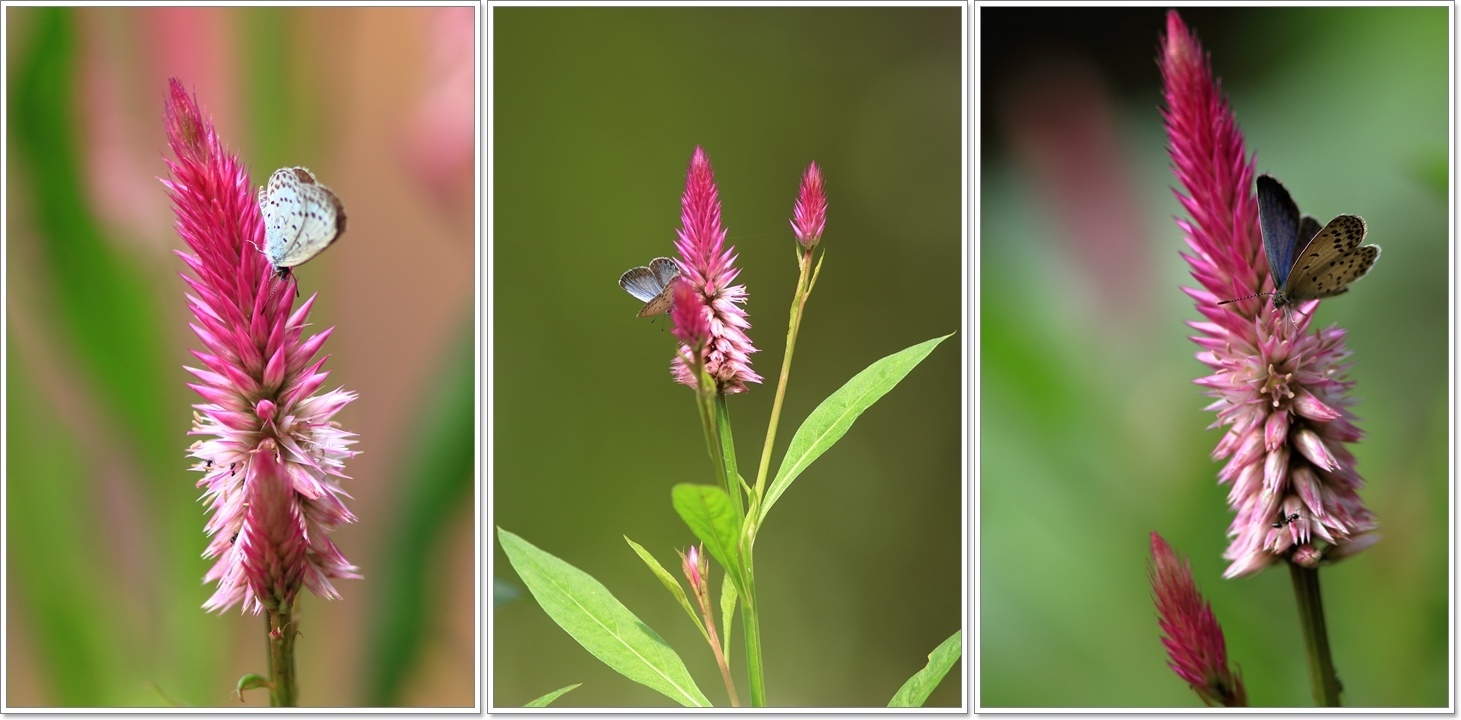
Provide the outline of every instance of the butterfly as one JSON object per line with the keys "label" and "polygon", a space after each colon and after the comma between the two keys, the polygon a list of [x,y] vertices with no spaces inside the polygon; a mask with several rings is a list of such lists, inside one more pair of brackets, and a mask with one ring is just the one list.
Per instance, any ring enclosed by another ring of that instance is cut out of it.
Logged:
{"label": "butterfly", "polygon": [[673,295],[674,281],[680,274],[680,267],[673,259],[658,257],[652,260],[647,267],[641,266],[632,268],[621,275],[618,285],[635,298],[646,303],[638,313],[638,317],[650,317],[669,312],[673,305]]}
{"label": "butterfly", "polygon": [[265,244],[262,251],[281,279],[288,277],[292,268],[310,260],[332,244],[346,229],[346,215],[342,204],[333,191],[317,182],[314,176],[306,167],[277,169],[271,176],[267,186],[259,189],[258,198],[265,225]]}
{"label": "butterfly", "polygon": [[[1247,296],[1272,295],[1275,309],[1301,301],[1332,297],[1348,291],[1348,286],[1368,272],[1380,256],[1380,247],[1375,245],[1361,246],[1367,231],[1364,219],[1354,215],[1339,215],[1321,228],[1317,220],[1309,215],[1301,215],[1296,204],[1281,183],[1266,173],[1256,178],[1260,225],[1266,253],[1275,288],[1273,292]],[[1239,298],[1218,303],[1225,304],[1248,298]]]}

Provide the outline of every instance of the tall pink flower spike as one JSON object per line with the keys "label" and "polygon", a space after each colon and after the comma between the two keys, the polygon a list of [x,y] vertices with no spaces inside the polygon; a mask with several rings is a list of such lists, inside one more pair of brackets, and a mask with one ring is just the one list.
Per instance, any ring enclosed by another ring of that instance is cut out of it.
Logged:
{"label": "tall pink flower spike", "polygon": [[204,347],[193,352],[202,368],[185,368],[198,379],[188,385],[204,399],[195,407],[192,435],[204,436],[189,449],[204,477],[198,482],[213,514],[204,528],[214,536],[203,555],[219,559],[204,577],[219,584],[203,608],[221,611],[240,603],[247,612],[291,608],[301,585],[326,598],[339,598],[331,580],[360,577],[328,536],[334,529],[355,519],[342,502],[343,461],[353,456],[354,437],[331,419],[357,395],[340,389],[318,393],[328,374],[321,369],[326,357],[316,357],[333,328],[306,338],[302,336],[314,296],[291,314],[294,292],[271,293],[273,269],[260,252],[264,236],[260,209],[246,170],[236,156],[224,152],[210,122],[177,80],[172,78],[166,108],[167,134],[176,160],[166,160],[171,177],[163,180],[178,219],[175,227],[191,252],[177,251],[190,273],[182,273],[194,322],[190,326]]}
{"label": "tall pink flower spike", "polygon": [[[750,354],[757,352],[745,332],[750,326],[740,305],[745,302],[746,292],[744,285],[730,285],[740,272],[734,265],[736,258],[733,248],[726,248],[724,242],[726,231],[720,224],[720,205],[710,161],[701,147],[697,146],[692,157],[682,198],[682,227],[677,230],[682,282],[688,282],[709,323],[710,334],[704,350],[706,370],[717,383],[719,391],[725,394],[745,392],[747,383],[759,383],[763,379],[751,369]],[[693,363],[688,346],[681,344],[671,368],[676,381],[693,387],[697,385],[696,377],[686,366],[687,359]]]}
{"label": "tall pink flower spike", "polygon": [[1263,297],[1220,306],[1222,300],[1272,288],[1257,218],[1254,161],[1247,156],[1239,127],[1216,82],[1200,45],[1175,11],[1170,11],[1160,60],[1166,103],[1163,113],[1174,171],[1184,191],[1174,193],[1191,219],[1177,219],[1190,251],[1182,254],[1200,288],[1184,288],[1205,320],[1188,323],[1199,333],[1191,339],[1202,348],[1196,357],[1213,371],[1195,382],[1217,400],[1206,408],[1218,414],[1213,427],[1228,427],[1212,456],[1229,459],[1217,477],[1231,486],[1227,501],[1235,512],[1224,557],[1231,562],[1223,576],[1231,578],[1251,574],[1284,558],[1305,567],[1350,556],[1377,542],[1376,523],[1356,492],[1363,484],[1347,446],[1362,437],[1351,412],[1343,329],[1332,327],[1308,335],[1309,318],[1318,301],[1299,302],[1295,314],[1278,311]]}

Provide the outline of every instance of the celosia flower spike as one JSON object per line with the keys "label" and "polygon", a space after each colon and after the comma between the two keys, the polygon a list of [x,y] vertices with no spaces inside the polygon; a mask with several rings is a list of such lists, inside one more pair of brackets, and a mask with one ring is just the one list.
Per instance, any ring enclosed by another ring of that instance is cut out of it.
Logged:
{"label": "celosia flower spike", "polygon": [[1191,574],[1190,562],[1179,561],[1167,543],[1154,531],[1150,536],[1152,558],[1148,573],[1160,626],[1164,635],[1162,642],[1170,658],[1169,665],[1209,706],[1239,707],[1248,705],[1241,674],[1229,668],[1224,635],[1210,607],[1198,590]]}
{"label": "celosia flower spike", "polygon": [[1224,577],[1248,575],[1284,558],[1308,567],[1352,555],[1377,540],[1373,518],[1356,493],[1362,482],[1347,446],[1361,438],[1351,413],[1343,330],[1332,328],[1308,335],[1308,323],[1318,301],[1300,302],[1291,315],[1275,309],[1263,298],[1220,305],[1225,300],[1273,289],[1258,222],[1253,161],[1248,158],[1236,119],[1222,96],[1199,44],[1175,11],[1170,11],[1161,61],[1166,103],[1163,113],[1174,171],[1184,191],[1176,196],[1192,219],[1177,220],[1191,252],[1182,254],[1201,287],[1185,289],[1206,321],[1189,323],[1199,334],[1192,338],[1202,349],[1196,357],[1214,371],[1196,382],[1218,400],[1208,408],[1217,412],[1216,426],[1229,427],[1213,453],[1215,458],[1229,458],[1218,479],[1232,486],[1227,499],[1235,512],[1224,557],[1231,561]]}
{"label": "celosia flower spike", "polygon": [[[721,225],[718,195],[710,162],[703,149],[697,146],[692,157],[682,198],[682,226],[677,230],[682,276],[694,292],[693,303],[704,308],[709,325],[709,336],[704,351],[706,371],[716,380],[719,392],[726,394],[744,392],[748,382],[761,382],[761,377],[751,369],[750,354],[757,352],[745,332],[750,325],[742,308],[746,298],[745,286],[729,284],[739,275],[734,248],[726,248],[724,242],[726,231]],[[671,368],[676,381],[693,387],[697,385],[696,376],[685,367],[691,349],[682,343]]]}
{"label": "celosia flower spike", "polygon": [[360,577],[327,535],[354,517],[342,503],[343,460],[352,456],[353,433],[343,431],[331,418],[357,395],[341,390],[317,393],[327,376],[317,355],[332,329],[307,338],[301,337],[314,297],[292,312],[293,293],[269,294],[271,267],[259,250],[265,231],[248,174],[236,156],[224,153],[212,125],[174,78],[166,106],[166,128],[176,161],[166,161],[172,177],[163,181],[176,210],[178,232],[191,251],[177,253],[192,274],[184,273],[194,330],[204,349],[193,353],[203,368],[186,368],[199,380],[189,385],[205,401],[195,406],[193,435],[205,436],[189,449],[204,477],[198,482],[213,514],[205,529],[215,537],[203,554],[220,558],[204,578],[219,584],[204,608],[222,610],[239,603],[250,612],[290,610],[301,585],[326,598],[339,597],[330,580]]}
{"label": "celosia flower spike", "polygon": [[798,196],[794,205],[794,216],[791,223],[799,242],[808,250],[812,249],[819,241],[825,226],[827,207],[827,201],[823,188],[823,178],[819,166],[814,162],[809,165],[803,176]]}

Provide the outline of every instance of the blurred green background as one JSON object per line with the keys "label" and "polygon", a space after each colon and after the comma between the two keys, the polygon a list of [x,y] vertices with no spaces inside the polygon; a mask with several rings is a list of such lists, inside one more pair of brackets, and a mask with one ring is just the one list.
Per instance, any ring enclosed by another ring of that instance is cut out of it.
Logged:
{"label": "blurred green background", "polygon": [[[338,582],[339,602],[303,595],[298,659],[302,703],[311,706],[407,705],[468,707],[474,703],[476,568],[473,473],[475,18],[473,8],[7,8],[6,298],[6,706],[239,706],[231,692],[240,674],[265,671],[264,619],[236,611],[206,615],[204,510],[186,452],[196,395],[185,387],[199,342],[189,329],[173,213],[158,177],[166,175],[163,107],[170,75],[178,78],[212,119],[223,144],[246,163],[257,186],[278,166],[306,165],[338,193],[349,211],[350,229],[337,245],[297,271],[305,297],[319,293],[310,318],[314,330],[336,329],[326,345],[328,384],[360,393],[335,419],[360,437],[344,488],[358,520],[332,537],[365,578]],[[244,705],[267,705],[266,693],[251,692]]]}
{"label": "blurred green background", "polygon": [[[1306,707],[1311,701],[1291,582],[1282,567],[1241,580],[1221,580],[1230,514],[1210,453],[1220,437],[1195,379],[1206,373],[1184,323],[1200,317],[1178,286],[1195,286],[1177,252],[1184,249],[1160,114],[1161,80],[1156,61],[1166,10],[1155,8],[982,8],[981,22],[980,305],[982,369],[980,487],[981,706],[1197,706],[1199,700],[1166,666],[1145,574],[1149,532],[1158,531],[1186,557],[1225,631],[1230,656],[1242,669],[1253,705]],[[1450,8],[1233,8],[1180,10],[1207,50],[1261,171],[1280,177],[1303,210],[1325,220],[1343,212],[1362,215],[1384,253],[1375,270],[1346,295],[1321,304],[1313,325],[1347,328],[1359,424],[1368,437],[1352,448],[1368,485],[1361,494],[1380,521],[1381,543],[1321,574],[1333,650],[1348,706],[1444,706],[1448,701],[1449,658],[1448,413],[1448,117]]]}
{"label": "blurred green background", "polygon": [[[694,540],[669,505],[672,484],[714,482],[690,391],[668,377],[675,342],[666,322],[636,319],[639,304],[616,286],[622,271],[672,253],[686,169],[695,145],[704,146],[716,172],[729,244],[736,246],[762,384],[729,400],[742,474],[753,480],[783,352],[797,246],[788,224],[801,173],[814,159],[824,170],[829,204],[824,267],[802,327],[771,471],[796,427],[819,402],[871,362],[915,343],[960,330],[962,157],[961,7],[810,8],[494,8],[491,19],[493,175],[494,474],[492,521],[596,577],[678,651],[713,703],[727,705],[716,668],[696,629],[623,540],[626,534],[673,568],[674,553]],[[769,703],[775,706],[882,706],[941,641],[963,627],[964,554],[960,333],[944,343],[800,477],[771,513],[756,548]],[[524,593],[494,608],[492,707],[514,707],[567,684],[583,682],[554,706],[667,706],[671,701],[608,670],[561,631]],[[931,706],[959,706],[967,674],[960,664],[927,702]],[[522,588],[499,548],[493,576]],[[733,658],[744,658],[738,623]]]}

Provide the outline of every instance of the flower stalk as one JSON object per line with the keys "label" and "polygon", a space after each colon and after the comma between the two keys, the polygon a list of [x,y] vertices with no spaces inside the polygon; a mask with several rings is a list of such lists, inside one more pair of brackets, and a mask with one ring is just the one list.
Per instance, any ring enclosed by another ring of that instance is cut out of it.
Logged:
{"label": "flower stalk", "polygon": [[798,280],[790,308],[786,346],[756,477],[753,504],[754,512],[759,515],[759,501],[763,497],[776,433],[789,378],[790,370],[799,329],[806,305],[818,277],[825,250],[812,265],[813,253],[820,240],[825,224],[827,204],[820,168],[813,161],[805,172],[794,208],[794,217],[791,222],[801,248],[798,254]]}
{"label": "flower stalk", "polygon": [[1245,151],[1242,134],[1199,43],[1174,10],[1170,11],[1160,59],[1166,103],[1163,113],[1174,171],[1183,188],[1176,195],[1191,218],[1178,220],[1190,252],[1182,253],[1201,288],[1184,288],[1205,320],[1189,324],[1199,333],[1191,339],[1202,348],[1197,357],[1213,371],[1197,381],[1216,401],[1207,408],[1218,414],[1214,426],[1228,428],[1212,456],[1227,459],[1218,481],[1232,485],[1227,499],[1234,511],[1225,558],[1231,561],[1223,577],[1247,576],[1277,563],[1289,563],[1300,611],[1315,698],[1328,705],[1339,701],[1315,568],[1356,554],[1378,541],[1374,517],[1357,494],[1363,483],[1347,446],[1362,438],[1352,413],[1344,330],[1333,326],[1311,334],[1308,327],[1319,300],[1297,302],[1291,312],[1250,294],[1275,290],[1263,245],[1254,190],[1256,163]]}
{"label": "flower stalk", "polygon": [[240,604],[243,611],[267,615],[269,676],[267,682],[274,706],[294,706],[298,696],[293,650],[298,628],[297,598],[303,588],[330,600],[340,597],[331,580],[361,577],[328,537],[335,528],[355,519],[343,502],[344,460],[353,457],[354,434],[343,431],[333,417],[357,396],[341,389],[318,392],[328,375],[318,354],[334,328],[309,337],[302,336],[315,295],[295,309],[293,288],[275,294],[275,271],[259,249],[264,243],[264,223],[246,170],[236,155],[224,152],[211,123],[177,80],[172,78],[165,108],[168,140],[176,160],[166,160],[171,177],[162,181],[175,208],[177,230],[189,250],[176,252],[189,272],[183,274],[194,332],[204,347],[192,352],[202,368],[186,368],[197,380],[189,385],[204,401],[195,405],[193,435],[202,437],[189,448],[212,514],[205,528],[213,538],[203,554],[218,560],[204,577],[218,586],[203,608],[222,611]]}
{"label": "flower stalk", "polygon": [[1311,682],[1311,689],[1316,704],[1323,707],[1337,707],[1341,705],[1340,694],[1342,690],[1332,658],[1327,635],[1327,626],[1324,614],[1318,569],[1305,567],[1297,563],[1290,563],[1289,568],[1292,582],[1295,592]]}
{"label": "flower stalk", "polygon": [[709,593],[709,567],[708,558],[699,547],[692,546],[686,553],[681,553],[682,569],[688,580],[707,633],[707,640],[719,669],[731,703],[734,708],[741,706],[726,656],[722,648],[715,622],[714,612]]}

